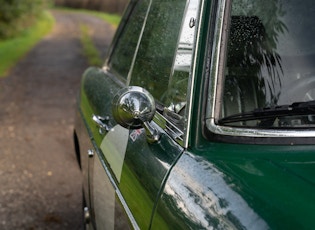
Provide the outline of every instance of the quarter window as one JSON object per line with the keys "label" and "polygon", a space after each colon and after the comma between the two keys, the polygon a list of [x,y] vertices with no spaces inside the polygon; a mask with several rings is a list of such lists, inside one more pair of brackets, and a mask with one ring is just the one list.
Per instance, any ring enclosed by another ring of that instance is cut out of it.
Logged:
{"label": "quarter window", "polygon": [[[168,86],[169,79],[171,74],[173,62],[179,35],[181,25],[186,3],[182,0],[170,1],[163,0],[165,1],[154,1],[151,6],[147,21],[142,37],[132,73],[130,81],[130,85],[136,85],[145,88],[160,102],[165,102],[165,96]],[[172,11],[168,10],[173,7]]]}
{"label": "quarter window", "polygon": [[196,28],[198,1],[194,0],[185,2],[181,0],[164,0],[162,1],[156,1],[152,2],[141,39],[130,77],[130,85],[140,86],[148,90],[155,98],[158,103],[164,107],[164,115],[168,115],[171,113],[180,115],[171,118],[180,128],[183,128],[183,120],[187,99],[188,83],[191,72],[191,68]]}
{"label": "quarter window", "polygon": [[128,72],[129,72],[136,49],[139,37],[141,32],[148,8],[150,0],[140,0],[130,4],[128,9],[131,13],[128,18],[124,18],[121,20],[126,20],[122,27],[117,29],[121,32],[117,34],[117,38],[115,38],[116,43],[112,54],[109,61],[108,66],[115,75],[127,80]]}

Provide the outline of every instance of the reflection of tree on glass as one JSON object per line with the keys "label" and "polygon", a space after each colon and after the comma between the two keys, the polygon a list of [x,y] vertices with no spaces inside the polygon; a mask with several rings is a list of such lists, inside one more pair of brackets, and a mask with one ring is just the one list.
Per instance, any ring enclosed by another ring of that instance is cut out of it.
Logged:
{"label": "reflection of tree on glass", "polygon": [[223,116],[248,111],[260,107],[276,105],[280,94],[280,90],[283,78],[283,70],[281,57],[277,51],[278,36],[287,29],[280,17],[285,13],[278,1],[264,1],[258,0],[250,3],[246,0],[233,1],[228,44],[228,49],[225,73],[224,106]]}

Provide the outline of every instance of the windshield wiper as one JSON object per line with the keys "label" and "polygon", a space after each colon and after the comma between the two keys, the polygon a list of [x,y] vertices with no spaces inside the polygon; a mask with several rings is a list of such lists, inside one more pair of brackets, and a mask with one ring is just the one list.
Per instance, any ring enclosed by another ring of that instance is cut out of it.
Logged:
{"label": "windshield wiper", "polygon": [[302,115],[315,115],[315,100],[311,101],[305,102],[296,102],[290,105],[283,105],[272,107],[261,108],[255,109],[253,111],[242,113],[236,114],[222,118],[222,119],[218,120],[218,124],[221,125],[229,123],[256,120],[275,119],[279,117],[289,116]]}

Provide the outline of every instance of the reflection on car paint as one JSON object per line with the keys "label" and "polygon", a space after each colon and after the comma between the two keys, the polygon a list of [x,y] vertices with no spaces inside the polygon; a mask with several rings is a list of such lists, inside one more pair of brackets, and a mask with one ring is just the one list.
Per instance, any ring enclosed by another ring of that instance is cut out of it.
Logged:
{"label": "reflection on car paint", "polygon": [[[101,230],[110,229],[114,229],[115,215],[115,191],[97,155],[94,161],[94,168],[93,181],[98,186],[93,186],[93,200],[95,217],[96,225],[97,229]],[[102,217],[107,215],[108,219]]]}
{"label": "reflection on car paint", "polygon": [[[217,169],[214,165],[200,157],[194,156],[190,154],[186,153],[180,159],[171,173],[165,188],[165,195],[175,203],[186,218],[193,222],[198,223],[198,228],[207,228],[211,226],[217,229],[224,229],[238,226],[247,229],[268,229],[267,223],[259,216],[255,212],[240,195],[233,190],[233,184],[229,184],[225,181],[224,174]],[[215,226],[214,218],[219,220]]]}
{"label": "reflection on car paint", "polygon": [[129,130],[119,125],[116,125],[104,138],[101,143],[100,147],[118,181],[119,182],[120,181],[123,164],[128,141]]}

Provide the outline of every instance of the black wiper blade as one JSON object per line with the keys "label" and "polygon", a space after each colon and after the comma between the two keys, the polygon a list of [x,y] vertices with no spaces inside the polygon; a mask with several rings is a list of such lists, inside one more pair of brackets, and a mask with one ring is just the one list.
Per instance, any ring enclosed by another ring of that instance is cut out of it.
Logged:
{"label": "black wiper blade", "polygon": [[301,115],[315,115],[315,100],[311,101],[305,102],[296,102],[290,105],[283,105],[271,107],[262,108],[254,109],[253,111],[242,113],[236,114],[222,118],[222,119],[218,120],[218,124],[220,124],[220,125],[229,123],[246,121],[255,120],[271,119],[272,118],[274,119],[278,117],[288,116]]}

